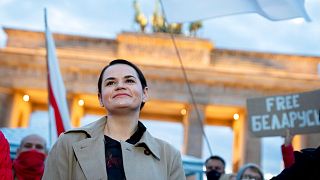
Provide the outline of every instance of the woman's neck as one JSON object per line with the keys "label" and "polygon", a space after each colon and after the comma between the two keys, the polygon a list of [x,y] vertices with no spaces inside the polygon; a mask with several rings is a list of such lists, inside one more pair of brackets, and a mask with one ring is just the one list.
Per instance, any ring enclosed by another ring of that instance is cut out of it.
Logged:
{"label": "woman's neck", "polygon": [[128,139],[134,134],[137,129],[138,125],[139,116],[129,115],[131,116],[125,115],[126,116],[120,115],[115,115],[109,114],[108,116],[106,126],[105,124],[104,134],[108,136],[113,139],[120,141],[120,140],[124,141]]}

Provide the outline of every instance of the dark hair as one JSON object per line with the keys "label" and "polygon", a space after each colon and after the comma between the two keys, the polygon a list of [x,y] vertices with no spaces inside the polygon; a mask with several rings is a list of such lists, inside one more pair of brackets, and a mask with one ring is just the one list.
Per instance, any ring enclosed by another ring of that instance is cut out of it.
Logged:
{"label": "dark hair", "polygon": [[217,160],[221,161],[224,166],[226,165],[225,161],[222,157],[215,155],[214,156],[210,156],[207,160],[206,158],[205,165],[207,164],[209,160]]}
{"label": "dark hair", "polygon": [[[103,74],[105,70],[109,68],[111,66],[117,64],[123,64],[127,65],[131,67],[137,72],[139,80],[140,80],[142,86],[142,90],[144,90],[146,86],[147,88],[147,83],[145,78],[142,72],[137,66],[130,62],[126,60],[122,59],[118,59],[111,61],[108,65],[103,68],[100,74],[98,82],[98,93],[101,94],[101,87],[103,78]],[[146,102],[142,102],[140,107],[140,111],[142,109],[145,103]]]}

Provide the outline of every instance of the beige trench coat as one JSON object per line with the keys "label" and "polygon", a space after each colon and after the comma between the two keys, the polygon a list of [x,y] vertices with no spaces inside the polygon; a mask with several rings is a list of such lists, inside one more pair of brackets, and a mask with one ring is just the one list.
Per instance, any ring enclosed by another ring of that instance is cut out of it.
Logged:
{"label": "beige trench coat", "polygon": [[[98,179],[107,180],[104,140],[104,129],[107,118],[103,117],[97,121],[86,126],[68,131],[61,135],[49,153],[46,161],[45,170],[43,177],[44,180],[81,180],[83,179],[94,180]],[[163,141],[153,137],[146,131],[138,143],[134,145],[121,141],[121,145],[125,175],[127,180],[182,180],[186,179],[184,173],[181,160],[181,156],[178,150],[174,149],[171,145]],[[144,153],[146,145],[152,154]]]}

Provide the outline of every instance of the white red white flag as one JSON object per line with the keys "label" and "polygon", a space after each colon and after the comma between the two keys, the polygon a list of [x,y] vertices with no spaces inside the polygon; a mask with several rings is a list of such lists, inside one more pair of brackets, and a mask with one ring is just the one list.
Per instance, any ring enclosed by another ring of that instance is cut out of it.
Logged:
{"label": "white red white flag", "polygon": [[49,119],[50,123],[49,127],[50,133],[50,144],[53,145],[57,139],[58,136],[65,131],[70,129],[71,127],[68,109],[66,98],[65,86],[64,85],[59,66],[58,61],[55,50],[55,45],[54,40],[47,24],[46,13],[45,11],[45,22],[46,26],[45,31],[46,42],[47,56],[47,78],[48,82],[49,110]]}

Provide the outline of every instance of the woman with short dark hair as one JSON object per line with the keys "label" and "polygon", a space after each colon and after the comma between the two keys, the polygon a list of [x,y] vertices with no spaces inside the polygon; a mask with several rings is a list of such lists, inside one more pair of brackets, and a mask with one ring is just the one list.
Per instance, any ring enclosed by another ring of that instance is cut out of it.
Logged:
{"label": "woman with short dark hair", "polygon": [[75,129],[68,131],[61,135],[49,154],[43,179],[80,179],[137,180],[180,180],[185,178],[179,151],[167,143],[151,136],[144,125],[139,120],[141,110],[148,97],[148,90],[147,83],[143,74],[139,68],[129,61],[118,59],[113,61],[102,70],[98,82],[98,97],[101,106],[105,108],[108,115],[84,127]]}

